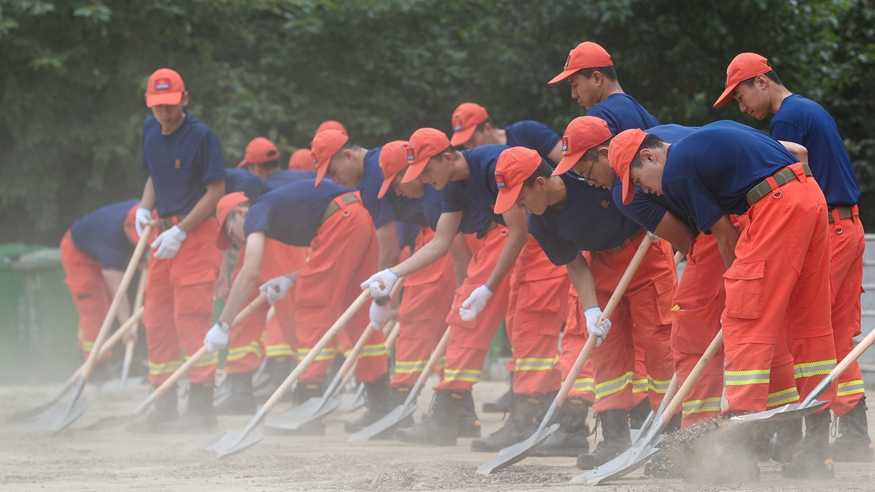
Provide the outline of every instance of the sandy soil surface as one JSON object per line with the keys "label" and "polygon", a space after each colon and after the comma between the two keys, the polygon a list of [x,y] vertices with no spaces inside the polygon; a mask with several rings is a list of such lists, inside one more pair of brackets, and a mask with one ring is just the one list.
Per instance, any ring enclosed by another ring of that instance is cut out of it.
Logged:
{"label": "sandy soil surface", "polygon": [[[143,435],[129,433],[121,426],[90,430],[85,428],[102,417],[129,414],[145,395],[146,387],[98,391],[88,389],[89,411],[71,428],[55,436],[41,435],[6,422],[4,416],[45,401],[55,388],[44,386],[23,388],[0,387],[0,416],[4,423],[0,424],[0,490],[80,491],[127,490],[193,491],[251,490],[256,491],[305,490],[360,490],[393,491],[411,490],[510,491],[585,488],[567,481],[578,473],[571,458],[531,458],[491,476],[478,476],[474,468],[494,455],[469,452],[469,439],[451,448],[417,447],[389,441],[348,444],[341,423],[352,416],[333,415],[328,418],[328,434],[323,437],[270,436],[244,453],[219,461],[203,449],[223,432],[168,435]],[[615,483],[592,489],[604,491],[713,490],[875,490],[875,467],[871,464],[841,464],[836,465],[836,479],[828,482],[787,481],[781,477],[778,465],[763,465],[761,482],[727,487],[708,487],[676,480],[643,478],[640,471]],[[505,389],[498,383],[481,383],[474,393],[478,403],[495,397]],[[247,417],[222,417],[220,423],[222,430],[242,430]],[[492,431],[500,425],[501,415],[483,414],[484,431]],[[426,393],[419,407],[425,408]]]}

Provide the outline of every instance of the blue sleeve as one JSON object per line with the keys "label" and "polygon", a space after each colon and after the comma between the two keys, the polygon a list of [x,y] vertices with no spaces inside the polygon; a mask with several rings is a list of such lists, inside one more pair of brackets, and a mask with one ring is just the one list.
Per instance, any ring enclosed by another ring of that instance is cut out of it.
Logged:
{"label": "blue sleeve", "polygon": [[774,139],[792,142],[804,145],[805,137],[806,136],[804,130],[792,123],[778,120],[779,121],[772,121],[770,125],[770,131],[771,135]]}
{"label": "blue sleeve", "polygon": [[544,224],[544,219],[535,215],[529,215],[529,231],[536,239],[552,263],[558,266],[562,266],[571,262],[580,252],[574,244],[557,236],[546,228]]}
{"label": "blue sleeve", "polygon": [[389,199],[381,199],[377,198],[378,190],[375,186],[370,186],[362,190],[362,201],[372,218],[375,228],[378,229],[396,220],[395,211]]}
{"label": "blue sleeve", "polygon": [[212,131],[207,131],[203,141],[202,152],[203,177],[202,181],[205,185],[218,180],[224,180],[225,176],[224,156],[218,139]]}
{"label": "blue sleeve", "polygon": [[697,230],[705,232],[709,232],[712,226],[724,215],[720,206],[716,200],[696,176],[690,176],[663,182],[663,191],[673,202],[679,204],[693,216]]}
{"label": "blue sleeve", "polygon": [[658,204],[647,198],[644,193],[637,190],[631,203],[623,205],[620,194],[620,186],[615,186],[612,191],[612,196],[615,206],[626,216],[649,231],[654,233],[656,228],[666,213],[666,209]]}
{"label": "blue sleeve", "polygon": [[619,133],[618,126],[614,120],[610,112],[607,111],[602,104],[597,104],[587,111],[587,116],[591,116],[600,118],[604,120],[607,124],[610,130],[612,135],[616,135]]}
{"label": "blue sleeve", "polygon": [[544,124],[533,120],[528,120],[519,123],[528,136],[531,141],[529,142],[533,147],[542,157],[547,158],[553,149],[560,140],[561,137],[552,129]]}
{"label": "blue sleeve", "polygon": [[269,207],[267,203],[262,201],[251,204],[244,223],[244,235],[246,236],[258,232],[267,233],[269,222]]}
{"label": "blue sleeve", "polygon": [[466,205],[465,188],[459,184],[451,182],[447,184],[442,194],[442,213],[455,212],[463,211]]}

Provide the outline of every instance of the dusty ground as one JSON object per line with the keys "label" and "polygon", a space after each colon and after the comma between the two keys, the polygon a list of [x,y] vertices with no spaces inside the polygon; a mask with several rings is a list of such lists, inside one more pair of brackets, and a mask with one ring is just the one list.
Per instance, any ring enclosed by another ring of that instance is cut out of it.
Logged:
{"label": "dusty ground", "polygon": [[[510,491],[583,488],[567,482],[578,473],[571,459],[532,458],[487,478],[476,474],[475,467],[493,455],[470,452],[468,439],[453,448],[414,447],[394,442],[347,443],[342,428],[343,415],[330,417],[328,437],[306,437],[270,436],[250,450],[219,462],[203,449],[222,433],[152,436],[132,434],[119,427],[97,430],[82,429],[103,416],[129,414],[146,392],[142,386],[124,390],[89,391],[89,411],[70,429],[56,436],[34,434],[8,423],[0,424],[0,490],[38,490],[45,491],[114,490],[209,491],[234,490],[272,491],[287,490],[374,490],[379,491],[424,490],[483,490]],[[776,465],[764,465],[761,483],[744,485],[741,490],[875,490],[875,467],[871,464],[837,464],[837,479],[826,483],[783,480]],[[708,488],[675,480],[653,480],[636,473],[615,483],[593,489],[605,491],[705,490],[740,490],[736,488]],[[0,388],[0,417],[41,402],[55,388]],[[475,392],[478,402],[494,398],[504,389],[497,383],[481,383]],[[221,418],[222,429],[241,430],[247,418]],[[485,431],[495,430],[500,422],[500,415],[482,414]]]}

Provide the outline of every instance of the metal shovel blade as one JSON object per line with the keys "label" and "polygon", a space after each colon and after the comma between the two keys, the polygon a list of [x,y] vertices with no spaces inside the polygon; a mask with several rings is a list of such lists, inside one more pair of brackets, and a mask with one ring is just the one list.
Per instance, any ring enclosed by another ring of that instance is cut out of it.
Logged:
{"label": "metal shovel blade", "polygon": [[264,437],[262,432],[258,429],[254,429],[249,432],[241,432],[231,431],[226,433],[217,441],[208,447],[207,449],[215,454],[217,458],[223,458],[243,451],[253,446],[261,441]]}
{"label": "metal shovel blade", "polygon": [[573,483],[579,483],[587,485],[597,485],[604,481],[619,478],[628,474],[635,470],[645,463],[660,450],[655,444],[649,444],[645,441],[640,441],[635,445],[611,460],[596,468],[574,477],[571,481]]}
{"label": "metal shovel blade", "polygon": [[483,475],[488,475],[506,467],[510,466],[522,460],[536,447],[542,443],[554,433],[559,427],[559,423],[555,423],[538,432],[535,432],[525,440],[513,445],[504,448],[491,460],[478,466],[477,473]]}
{"label": "metal shovel blade", "polygon": [[775,422],[797,418],[801,418],[826,404],[826,401],[814,400],[805,406],[803,403],[793,403],[785,405],[769,410],[747,414],[737,415],[730,418],[730,422],[741,423],[755,422],[759,423],[768,422]]}
{"label": "metal shovel blade", "polygon": [[339,405],[337,409],[339,412],[350,413],[364,406],[365,405],[364,384],[359,384],[355,392],[351,393],[344,393],[340,398]]}
{"label": "metal shovel blade", "polygon": [[340,404],[340,400],[336,398],[329,398],[326,402],[321,396],[309,399],[300,405],[293,407],[281,415],[269,415],[266,419],[265,426],[267,429],[280,431],[293,431],[297,430],[306,424],[322,417],[336,410]]}
{"label": "metal shovel blade", "polygon": [[349,439],[350,442],[365,442],[393,427],[406,418],[414,414],[417,406],[413,405],[408,406],[400,405],[385,415],[380,419],[368,426],[351,435]]}
{"label": "metal shovel blade", "polygon": [[[85,412],[87,408],[87,403],[84,397],[78,391],[71,394],[69,398],[60,400],[49,406],[42,412],[27,420],[25,425],[31,430],[36,432],[59,433],[77,421]],[[78,394],[78,398],[72,399]]]}

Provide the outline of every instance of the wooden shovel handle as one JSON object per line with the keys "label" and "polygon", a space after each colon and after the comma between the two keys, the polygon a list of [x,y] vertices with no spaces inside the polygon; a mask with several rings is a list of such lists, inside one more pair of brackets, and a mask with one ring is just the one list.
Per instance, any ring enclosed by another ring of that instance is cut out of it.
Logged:
{"label": "wooden shovel handle", "polygon": [[[118,330],[105,341],[100,348],[99,358],[107,353],[124,337],[125,333],[137,325],[142,317],[144,311],[143,307],[139,307],[134,312],[131,317],[120,326]],[[68,381],[68,384],[71,384],[77,380],[81,375],[85,365],[84,363],[77,368],[77,369]]]}
{"label": "wooden shovel handle", "polygon": [[660,417],[660,426],[666,424],[680,407],[683,401],[689,393],[693,386],[698,382],[705,367],[718,351],[721,347],[723,343],[723,334],[722,329],[717,332],[712,340],[689,374],[676,392]]}

